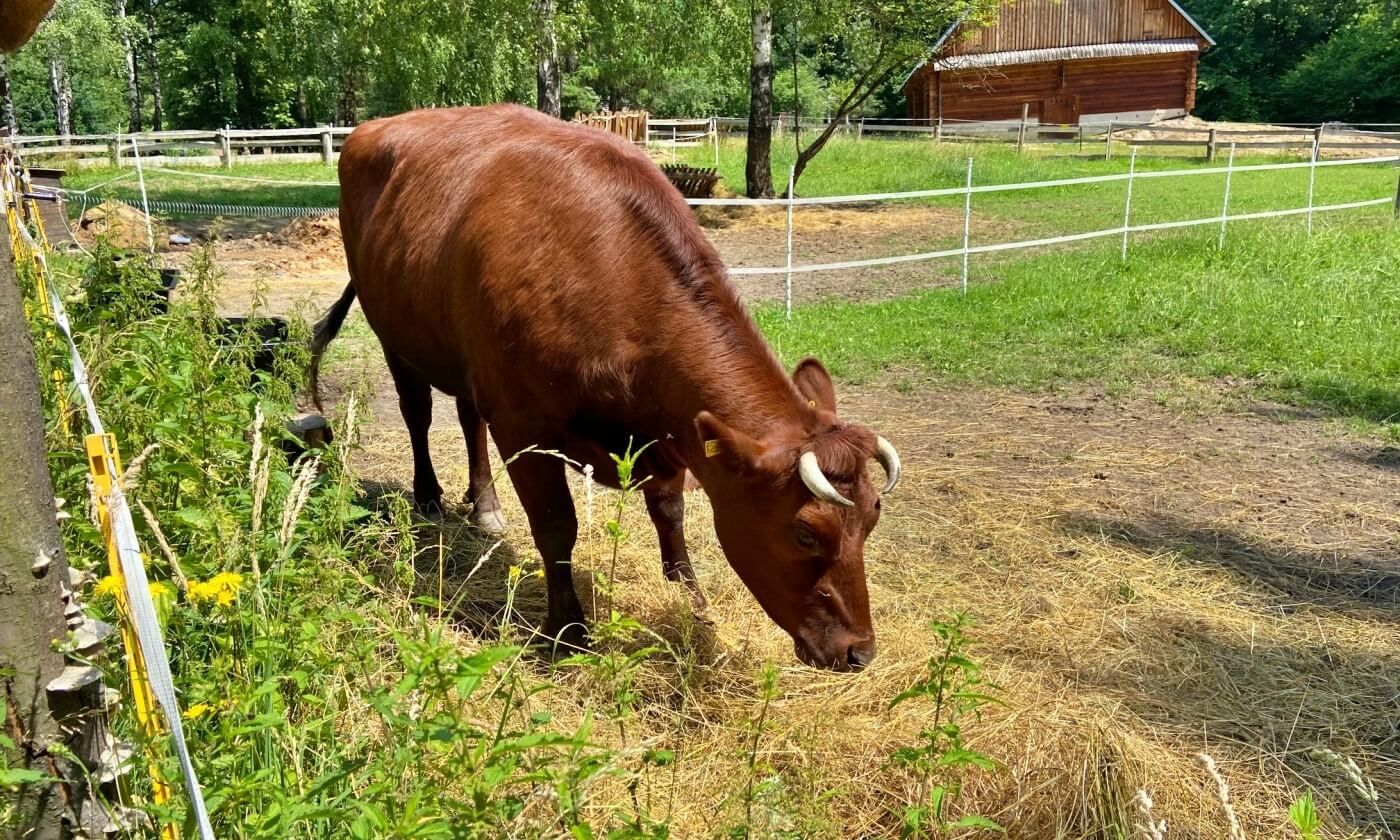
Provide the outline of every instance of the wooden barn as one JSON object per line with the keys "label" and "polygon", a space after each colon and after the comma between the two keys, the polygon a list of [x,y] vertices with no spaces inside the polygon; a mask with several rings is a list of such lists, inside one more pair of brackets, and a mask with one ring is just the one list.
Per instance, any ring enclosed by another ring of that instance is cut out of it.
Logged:
{"label": "wooden barn", "polygon": [[1026,104],[1031,118],[1045,124],[1074,124],[1112,119],[1146,121],[1184,115],[1194,109],[1199,53],[1216,43],[1176,0],[1003,0],[997,21],[985,26],[956,23],[945,32],[928,59],[916,67],[903,84],[909,118],[934,123],[937,119],[983,121],[1019,120]]}

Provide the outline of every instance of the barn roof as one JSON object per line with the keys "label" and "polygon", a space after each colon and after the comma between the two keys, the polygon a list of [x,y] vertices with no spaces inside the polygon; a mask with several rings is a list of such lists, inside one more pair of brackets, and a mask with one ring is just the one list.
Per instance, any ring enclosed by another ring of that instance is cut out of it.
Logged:
{"label": "barn roof", "polygon": [[1200,51],[1198,43],[1193,37],[1167,40],[1128,42],[983,53],[962,54],[935,60],[934,67],[939,70],[954,70],[1056,61],[1169,54]]}

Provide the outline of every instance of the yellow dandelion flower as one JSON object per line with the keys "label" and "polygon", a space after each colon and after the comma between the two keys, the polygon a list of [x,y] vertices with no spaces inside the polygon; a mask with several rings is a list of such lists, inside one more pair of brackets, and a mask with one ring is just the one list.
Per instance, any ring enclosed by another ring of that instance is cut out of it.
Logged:
{"label": "yellow dandelion flower", "polygon": [[169,586],[163,582],[155,581],[148,584],[150,593],[153,600],[171,597],[173,593]]}
{"label": "yellow dandelion flower", "polygon": [[123,593],[124,589],[122,580],[112,575],[107,575],[102,578],[95,588],[95,595],[102,597],[116,597]]}
{"label": "yellow dandelion flower", "polygon": [[508,576],[509,583],[513,585],[519,581],[522,573],[522,569],[519,565],[514,565],[509,567]]}
{"label": "yellow dandelion flower", "polygon": [[206,715],[213,713],[213,708],[210,704],[201,702],[193,705],[183,711],[182,716],[185,720],[196,720]]}
{"label": "yellow dandelion flower", "polygon": [[196,580],[191,580],[188,585],[187,590],[188,599],[192,602],[213,601],[217,594],[217,587],[213,585],[212,581],[203,582]]}
{"label": "yellow dandelion flower", "polygon": [[544,579],[545,575],[544,571],[541,569],[533,571],[533,576],[538,579]]}
{"label": "yellow dandelion flower", "polygon": [[243,577],[240,573],[232,572],[222,572],[211,578],[210,583],[215,585],[221,589],[237,590],[241,585]]}

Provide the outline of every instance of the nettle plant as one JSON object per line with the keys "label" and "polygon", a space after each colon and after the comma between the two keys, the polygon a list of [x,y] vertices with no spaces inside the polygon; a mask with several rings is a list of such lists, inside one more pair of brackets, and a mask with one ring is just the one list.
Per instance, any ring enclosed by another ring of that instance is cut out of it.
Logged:
{"label": "nettle plant", "polygon": [[899,815],[902,837],[922,837],[946,835],[960,829],[1003,830],[996,822],[984,816],[969,813],[955,818],[949,816],[962,789],[961,772],[970,768],[993,771],[1001,766],[993,759],[965,745],[962,730],[967,718],[978,719],[984,706],[1001,702],[993,693],[997,687],[982,677],[982,668],[965,653],[970,641],[965,632],[974,624],[966,614],[959,612],[946,621],[934,621],[930,625],[938,640],[938,647],[928,662],[926,678],[897,695],[889,704],[890,709],[910,701],[921,701],[931,705],[932,723],[919,733],[919,743],[898,749],[890,757],[889,766],[912,777],[914,793]]}

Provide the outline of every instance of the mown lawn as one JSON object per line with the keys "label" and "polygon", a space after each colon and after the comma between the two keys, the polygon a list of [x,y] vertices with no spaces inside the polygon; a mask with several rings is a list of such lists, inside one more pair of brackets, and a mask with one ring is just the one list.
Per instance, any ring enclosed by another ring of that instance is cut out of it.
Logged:
{"label": "mown lawn", "polygon": [[1213,234],[1163,237],[1135,244],[1128,264],[1121,264],[1116,243],[998,262],[991,268],[999,282],[975,282],[968,291],[934,290],[879,303],[825,302],[797,307],[790,322],[777,306],[761,306],[756,314],[773,343],[788,362],[810,353],[821,357],[839,377],[855,381],[885,379],[995,385],[1037,389],[1070,382],[1104,382],[1111,386],[1183,378],[1243,377],[1276,398],[1400,429],[1400,308],[1400,225],[1357,222],[1325,226],[1310,241],[1285,222],[1233,228],[1224,251],[1216,251]]}

